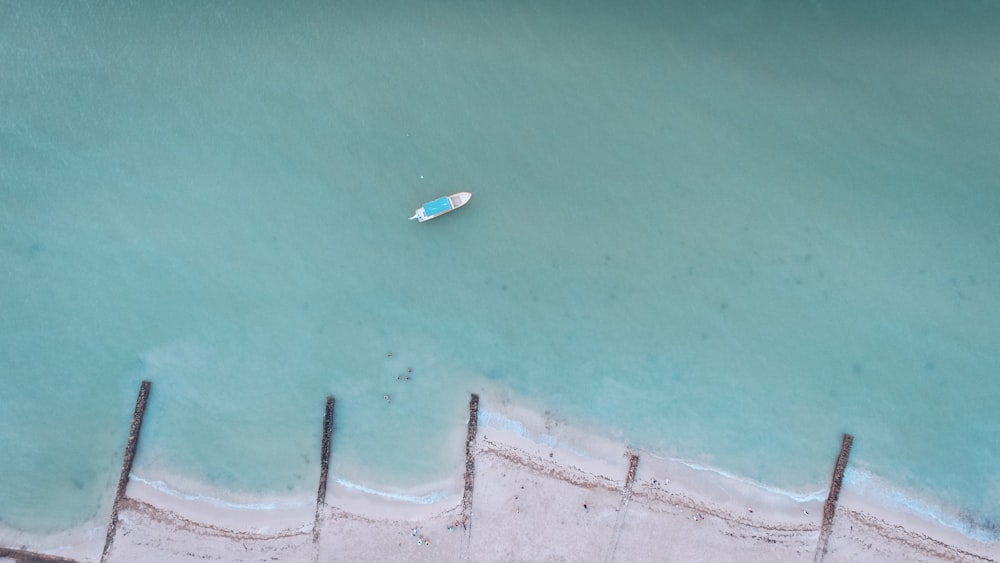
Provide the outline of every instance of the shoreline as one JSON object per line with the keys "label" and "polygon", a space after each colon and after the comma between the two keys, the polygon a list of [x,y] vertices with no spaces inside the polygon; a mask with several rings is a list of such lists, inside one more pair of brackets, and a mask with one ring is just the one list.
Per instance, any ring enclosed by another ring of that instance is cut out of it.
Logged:
{"label": "shoreline", "polygon": [[[541,413],[515,406],[501,395],[481,402],[475,446],[476,476],[468,524],[463,519],[463,475],[455,475],[404,494],[378,490],[330,476],[325,505],[317,506],[312,491],[281,495],[233,495],[181,477],[131,475],[121,507],[118,535],[106,560],[196,559],[207,555],[240,562],[271,551],[288,558],[317,560],[323,553],[352,554],[372,560],[461,560],[472,552],[478,560],[563,558],[595,561],[598,555],[621,560],[702,558],[741,550],[747,561],[812,560],[820,534],[826,490],[801,495],[775,490],[714,469],[654,455],[586,432]],[[890,509],[847,485],[842,492],[825,560],[998,561],[1000,543],[984,543],[917,514]],[[1,546],[86,561],[100,561],[105,523],[94,521],[48,536],[0,530]],[[413,529],[424,530],[432,545],[413,553]],[[632,455],[640,457],[629,491],[623,491]],[[668,539],[670,553],[648,551]],[[550,538],[547,531],[554,526],[560,533]]]}

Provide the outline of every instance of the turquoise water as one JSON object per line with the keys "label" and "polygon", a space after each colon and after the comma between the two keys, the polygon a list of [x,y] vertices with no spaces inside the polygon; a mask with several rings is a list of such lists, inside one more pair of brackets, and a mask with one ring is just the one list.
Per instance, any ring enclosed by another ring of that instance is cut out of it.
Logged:
{"label": "turquoise water", "polygon": [[[978,537],[997,538],[1000,519],[1000,352],[1000,165],[995,153],[1000,135],[1000,7],[991,2],[769,5],[752,3],[365,2],[329,3],[0,3],[0,398],[0,449],[5,452],[0,490],[0,524],[23,530],[57,530],[107,516],[139,381],[155,382],[135,473],[174,472],[240,492],[313,492],[325,394],[338,397],[333,469],[336,478],[380,490],[407,491],[457,472],[469,392],[499,388],[525,396],[531,405],[639,447],[709,465],[789,491],[815,491],[826,484],[842,431],[857,435],[851,465]],[[475,194],[468,207],[428,224],[405,220],[425,200],[467,189]]]}

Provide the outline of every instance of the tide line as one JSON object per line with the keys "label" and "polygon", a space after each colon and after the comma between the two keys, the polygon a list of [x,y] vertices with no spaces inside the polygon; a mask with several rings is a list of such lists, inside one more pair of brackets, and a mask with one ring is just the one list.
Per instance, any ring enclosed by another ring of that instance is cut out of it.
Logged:
{"label": "tide line", "polygon": [[212,496],[184,493],[172,488],[161,480],[148,480],[134,474],[130,474],[130,479],[144,484],[172,497],[190,501],[203,501],[218,507],[243,510],[249,510],[266,511],[282,509],[299,508],[305,506],[311,506],[312,502],[282,503],[237,503],[223,500]]}
{"label": "tide line", "polygon": [[381,491],[342,479],[337,479],[336,482],[343,487],[368,494],[399,501],[407,502],[412,504],[429,505],[445,500],[451,496],[447,491],[439,491],[419,496],[415,496]]}
{"label": "tide line", "polygon": [[817,489],[816,491],[804,493],[798,493],[777,487],[768,485],[712,467],[702,465],[695,463],[673,458],[666,458],[648,454],[662,460],[667,460],[681,464],[693,470],[712,473],[729,480],[777,495],[785,497],[800,503],[818,501],[824,501],[828,493],[826,489]]}
{"label": "tide line", "polygon": [[484,427],[490,427],[499,430],[513,432],[519,436],[537,444],[546,446],[552,448],[559,446],[559,441],[555,436],[547,434],[534,434],[528,431],[523,423],[517,420],[509,418],[499,414],[490,412],[480,407],[478,413],[478,425]]}
{"label": "tide line", "polygon": [[859,494],[886,508],[916,515],[958,532],[965,536],[984,543],[995,543],[1000,541],[1000,532],[987,528],[977,526],[951,514],[940,506],[911,495],[864,469],[850,467],[845,472],[844,483]]}
{"label": "tide line", "polygon": [[[774,494],[782,496],[801,503],[826,500],[827,492],[824,487],[811,492],[799,493],[776,487],[767,485],[712,467],[698,464],[680,459],[657,455],[643,450],[643,454],[662,461],[677,463],[693,470],[711,473],[732,481]],[[577,455],[584,458],[590,457],[587,452],[581,450],[568,443],[562,442],[555,436],[547,434],[535,434],[528,431],[524,423],[514,419],[479,408],[479,426],[512,432],[534,443],[552,448],[565,448]]]}

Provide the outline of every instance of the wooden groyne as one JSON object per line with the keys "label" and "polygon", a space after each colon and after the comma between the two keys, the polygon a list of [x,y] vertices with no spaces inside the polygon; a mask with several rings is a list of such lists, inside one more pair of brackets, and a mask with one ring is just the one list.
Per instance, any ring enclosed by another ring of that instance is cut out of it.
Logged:
{"label": "wooden groyne", "polygon": [[630,494],[632,490],[633,484],[636,474],[639,457],[637,454],[632,454],[630,458],[630,463],[624,488],[625,494],[626,496]]}
{"label": "wooden groyne", "polygon": [[321,470],[317,496],[317,507],[325,502],[329,470],[329,464],[333,427],[335,400],[333,396],[328,396],[326,400],[326,406],[324,418],[323,434],[321,445]]}
{"label": "wooden groyne", "polygon": [[828,496],[824,504],[824,509],[819,540],[814,558],[814,563],[820,563],[826,555],[830,536],[832,531],[836,507],[841,489],[844,473],[846,469],[854,437],[845,433],[842,439],[842,445],[833,472]]}
{"label": "wooden groyne", "polygon": [[335,400],[333,396],[327,396],[326,403],[321,444],[321,469],[317,494],[313,529],[312,533],[314,561],[319,562],[319,547],[320,525],[322,508],[326,503],[326,495],[329,472],[329,465],[334,417]]}
{"label": "wooden groyne", "polygon": [[151,386],[151,381],[142,381],[138,395],[129,435],[123,458],[122,468],[113,504],[104,547],[101,558],[102,562],[106,561],[114,539],[120,506],[125,494],[139,438],[145,410]]}
{"label": "wooden groyne", "polygon": [[467,430],[466,453],[466,461],[463,496],[462,503],[462,512],[463,524],[469,521],[471,515],[474,481],[474,449],[478,428],[478,414],[479,396],[476,394],[471,394],[469,405],[469,416]]}
{"label": "wooden groyne", "polygon": [[853,442],[853,436],[849,434],[843,434],[842,443],[839,455],[833,471],[829,493],[824,505],[823,527],[832,526],[834,515],[842,484],[843,479]]}
{"label": "wooden groyne", "polygon": [[638,464],[639,460],[639,455],[632,453],[630,457],[629,467],[626,476],[625,482],[622,491],[622,498],[607,550],[605,554],[604,561],[608,563],[614,560],[615,554],[620,541],[621,533],[629,504],[632,497],[632,492]]}

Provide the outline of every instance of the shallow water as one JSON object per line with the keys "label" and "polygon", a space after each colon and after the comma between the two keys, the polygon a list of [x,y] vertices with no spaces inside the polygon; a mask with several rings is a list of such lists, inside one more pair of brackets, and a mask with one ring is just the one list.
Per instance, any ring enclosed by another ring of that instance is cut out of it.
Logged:
{"label": "shallow water", "polygon": [[[827,481],[842,431],[856,434],[852,466],[944,514],[968,533],[995,538],[1000,503],[997,335],[1000,331],[1000,168],[994,155],[1000,128],[1000,46],[997,7],[973,2],[783,7],[729,1],[690,6],[585,4],[303,3],[284,9],[264,3],[118,3],[102,6],[13,3],[0,27],[0,335],[0,446],[7,454],[0,489],[0,522],[16,528],[51,531],[105,516],[140,379],[155,381],[135,473],[176,472],[237,491],[300,491],[314,488],[325,394],[337,396],[334,476],[391,493],[412,490],[457,471],[469,392],[508,388],[540,409],[636,446],[712,466],[790,491],[814,491]],[[467,190],[475,194],[468,207],[428,224],[406,221],[415,206],[439,195]]]}

